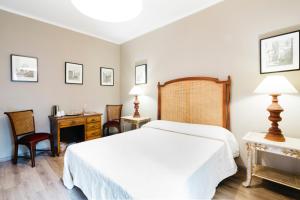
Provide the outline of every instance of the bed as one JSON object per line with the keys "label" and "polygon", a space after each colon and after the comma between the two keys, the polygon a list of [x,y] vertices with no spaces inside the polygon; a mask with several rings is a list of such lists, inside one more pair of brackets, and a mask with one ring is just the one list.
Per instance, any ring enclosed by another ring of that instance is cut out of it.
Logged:
{"label": "bed", "polygon": [[148,123],[139,129],[112,136],[71,145],[65,152],[63,183],[69,190],[75,186],[80,188],[88,199],[94,200],[109,199],[211,199],[215,193],[215,189],[222,180],[236,173],[237,169],[234,159],[239,153],[238,143],[233,135],[229,130],[230,79],[222,81],[212,78],[196,77],[172,80],[162,85],[158,83],[158,119]]}

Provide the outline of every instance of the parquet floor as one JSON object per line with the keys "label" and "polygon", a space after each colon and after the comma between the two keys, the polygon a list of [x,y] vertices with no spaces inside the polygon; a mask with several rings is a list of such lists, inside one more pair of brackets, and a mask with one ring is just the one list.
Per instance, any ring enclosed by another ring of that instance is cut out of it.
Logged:
{"label": "parquet floor", "polygon": [[[63,185],[61,179],[63,171],[63,156],[57,157],[50,157],[46,155],[42,155],[36,157],[36,167],[31,169],[30,161],[22,159],[19,159],[18,165],[14,165],[9,162],[0,163],[0,200],[63,200],[67,199],[74,200],[82,200],[86,198],[82,192],[77,188],[68,191]],[[242,171],[222,182],[217,189],[214,199],[253,200],[261,200],[265,199],[280,200],[300,200],[300,191],[288,188],[271,182],[254,179],[252,188],[244,188],[241,184],[244,179],[244,172]]]}

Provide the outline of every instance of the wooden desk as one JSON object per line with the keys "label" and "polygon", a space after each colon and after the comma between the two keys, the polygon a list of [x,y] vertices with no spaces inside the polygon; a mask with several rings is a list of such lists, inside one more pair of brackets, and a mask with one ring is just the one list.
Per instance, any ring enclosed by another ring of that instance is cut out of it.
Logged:
{"label": "wooden desk", "polygon": [[65,128],[70,127],[83,125],[84,127],[84,140],[89,140],[98,138],[102,136],[102,125],[101,120],[102,114],[98,113],[97,114],[89,115],[68,116],[60,117],[49,116],[51,133],[53,134],[54,140],[54,146],[56,155],[59,156],[60,150],[60,138],[61,128]]}

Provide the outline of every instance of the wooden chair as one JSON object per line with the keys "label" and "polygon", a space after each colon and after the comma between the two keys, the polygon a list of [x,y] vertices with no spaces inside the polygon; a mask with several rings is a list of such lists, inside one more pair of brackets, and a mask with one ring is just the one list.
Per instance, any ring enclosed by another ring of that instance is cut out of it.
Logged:
{"label": "wooden chair", "polygon": [[107,118],[107,122],[103,125],[103,130],[104,136],[108,136],[110,135],[109,130],[109,128],[113,127],[117,129],[120,134],[121,130],[121,117],[122,109],[123,105],[122,104],[120,105],[106,105]]}
{"label": "wooden chair", "polygon": [[24,145],[28,147],[30,151],[30,155],[32,166],[33,167],[35,167],[35,157],[36,151],[44,151],[42,150],[36,150],[36,144],[41,141],[49,139],[50,140],[52,156],[54,156],[54,148],[53,137],[51,134],[45,133],[36,133],[35,130],[35,125],[33,113],[33,110],[24,110],[26,111],[8,112],[3,113],[6,114],[9,118],[11,126],[14,139],[14,149],[13,164],[17,164],[18,153],[18,149],[19,145]]}

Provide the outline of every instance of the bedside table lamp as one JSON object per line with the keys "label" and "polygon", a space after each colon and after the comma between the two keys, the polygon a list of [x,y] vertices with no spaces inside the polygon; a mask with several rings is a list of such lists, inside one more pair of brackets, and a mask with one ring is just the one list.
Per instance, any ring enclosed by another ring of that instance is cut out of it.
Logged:
{"label": "bedside table lamp", "polygon": [[135,86],[130,90],[129,94],[133,96],[135,96],[134,105],[135,112],[134,113],[133,117],[135,118],[139,118],[140,116],[138,109],[139,111],[139,103],[138,96],[142,94],[143,92],[141,88],[137,86]]}
{"label": "bedside table lamp", "polygon": [[290,82],[283,76],[269,76],[265,78],[255,90],[254,93],[261,94],[268,94],[272,96],[272,103],[267,109],[270,113],[269,119],[272,123],[265,138],[266,139],[278,142],[282,142],[286,141],[281,131],[278,126],[278,122],[282,120],[281,116],[280,118],[280,113],[285,110],[278,104],[278,97],[282,94],[289,94],[296,93],[298,92]]}

